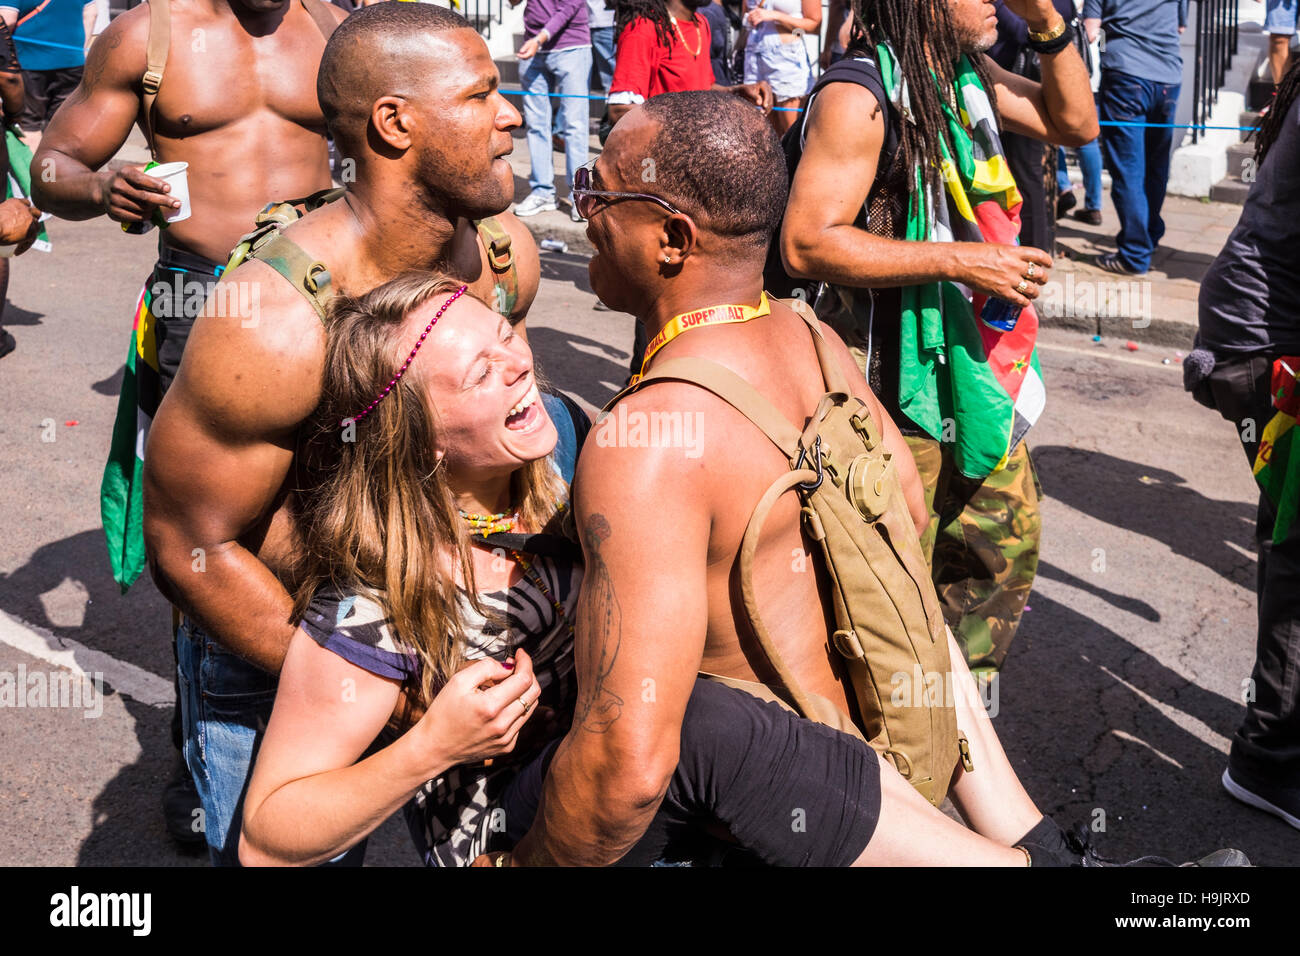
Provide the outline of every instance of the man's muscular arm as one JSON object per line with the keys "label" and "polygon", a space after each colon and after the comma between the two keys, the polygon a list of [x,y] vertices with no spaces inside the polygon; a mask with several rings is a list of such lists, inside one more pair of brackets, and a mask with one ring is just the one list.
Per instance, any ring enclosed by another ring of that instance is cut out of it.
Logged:
{"label": "man's muscular arm", "polygon": [[[1098,137],[1099,126],[1087,68],[1072,42],[1054,54],[1038,54],[1042,76],[1041,83],[1010,73],[986,56],[984,62],[995,87],[998,109],[1004,126],[1007,130],[1057,145],[1082,147]],[[1008,0],[1006,7],[1026,20],[1030,31],[1046,32],[1059,23],[1060,15],[1049,0]]]}
{"label": "man's muscular arm", "polygon": [[[814,101],[807,122],[806,144],[792,184],[780,240],[783,262],[790,275],[859,288],[880,288],[952,280],[1025,307],[1036,295],[1053,263],[1049,254],[1033,248],[991,243],[925,242],[878,237],[853,225],[874,181],[884,138],[884,109],[865,87],[842,81],[826,87]],[[1015,291],[1032,261],[1037,266],[1024,295]]]}
{"label": "man's muscular arm", "polygon": [[87,56],[82,80],[48,125],[33,159],[32,195],[36,205],[64,219],[82,220],[105,214],[120,222],[137,222],[151,215],[155,205],[179,206],[164,182],[141,173],[139,167],[126,167],[120,170],[100,170],[125,142],[140,112],[148,21],[148,6],[143,4],[114,20],[93,44]]}
{"label": "man's muscular arm", "polygon": [[[207,309],[194,325],[177,379],[168,391],[151,428],[145,463],[144,530],[151,568],[160,590],[213,634],[220,644],[272,673],[278,672],[293,632],[290,596],[272,571],[239,541],[247,537],[266,538],[266,520],[274,508],[293,460],[294,434],[318,402],[324,345],[323,331],[311,307],[264,264],[250,261],[233,272],[210,295]],[[256,282],[259,294],[249,315],[214,315],[216,304],[250,300],[234,291],[238,282]]]}
{"label": "man's muscular arm", "polygon": [[[572,727],[550,766],[541,804],[532,828],[516,848],[513,860],[520,865],[608,865],[623,856],[642,836],[661,803],[677,763],[682,721],[702,655],[707,626],[706,572],[710,517],[701,494],[692,493],[692,482],[706,478],[696,462],[687,461],[679,449],[602,448],[590,441],[584,450],[576,479],[576,510],[586,559],[575,642],[578,701]],[[659,391],[677,386],[663,385],[624,401],[636,402],[652,396],[660,409],[669,398]],[[654,554],[654,574],[648,573],[647,554]],[[653,500],[653,519],[644,505]]]}

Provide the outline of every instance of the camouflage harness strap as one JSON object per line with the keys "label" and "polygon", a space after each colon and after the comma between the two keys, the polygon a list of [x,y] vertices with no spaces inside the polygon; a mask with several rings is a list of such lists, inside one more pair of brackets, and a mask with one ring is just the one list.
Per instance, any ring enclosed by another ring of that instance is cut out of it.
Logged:
{"label": "camouflage harness strap", "polygon": [[281,275],[310,303],[320,319],[324,321],[329,300],[332,296],[330,272],[325,264],[313,258],[295,242],[283,234],[284,227],[300,218],[302,214],[297,207],[302,206],[309,212],[341,197],[345,191],[343,187],[321,191],[303,199],[268,204],[257,217],[255,230],[243,237],[233,251],[225,270],[226,275],[247,259],[256,259],[263,262]]}
{"label": "camouflage harness strap", "polygon": [[508,317],[513,313],[519,297],[519,278],[510,235],[497,219],[490,217],[475,221],[477,232],[487,254],[489,263],[494,276],[494,288],[495,300],[492,304],[499,313]]}
{"label": "camouflage harness strap", "polygon": [[[333,295],[330,272],[325,263],[314,259],[300,246],[283,233],[284,227],[301,218],[300,206],[309,212],[342,197],[345,187],[337,187],[300,199],[268,204],[257,217],[255,230],[244,236],[232,252],[224,274],[228,274],[247,259],[258,259],[276,271],[308,300],[323,323],[326,317],[328,304]],[[476,230],[486,252],[494,278],[495,306],[498,312],[508,317],[514,310],[519,294],[518,272],[509,234],[494,217],[475,221]]]}

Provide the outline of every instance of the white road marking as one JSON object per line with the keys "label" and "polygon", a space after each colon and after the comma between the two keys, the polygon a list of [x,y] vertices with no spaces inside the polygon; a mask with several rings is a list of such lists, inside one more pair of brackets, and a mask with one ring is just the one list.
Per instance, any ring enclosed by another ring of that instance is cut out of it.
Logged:
{"label": "white road marking", "polygon": [[[1130,691],[1149,706],[1155,709],[1172,722],[1192,734],[1202,742],[1227,755],[1230,748],[1229,739],[1194,716],[1152,696],[1104,666],[1099,666],[1099,670]],[[1123,739],[1133,740],[1144,745],[1165,759],[1181,767],[1176,760],[1161,753],[1149,744],[1117,730],[1112,731]]]}
{"label": "white road marking", "polygon": [[0,610],[0,642],[29,655],[87,678],[97,673],[117,692],[145,704],[162,709],[172,707],[175,701],[174,688],[171,682],[128,662],[120,661],[108,654],[85,646],[75,641],[60,638],[45,629],[30,625]]}
{"label": "white road marking", "polygon": [[1251,551],[1235,542],[1226,539],[1222,542],[1232,550],[1238,553],[1249,560],[1256,562],[1258,561],[1258,556],[1255,552]]}

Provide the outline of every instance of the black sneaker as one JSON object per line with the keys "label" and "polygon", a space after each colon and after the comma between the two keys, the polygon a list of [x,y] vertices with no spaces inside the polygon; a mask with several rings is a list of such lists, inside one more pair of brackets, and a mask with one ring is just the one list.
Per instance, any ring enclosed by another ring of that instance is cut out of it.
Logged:
{"label": "black sneaker", "polygon": [[1230,764],[1221,777],[1222,784],[1231,796],[1248,805],[1272,814],[1300,830],[1300,788],[1279,786],[1267,783],[1253,775],[1249,775],[1238,769],[1235,774]]}
{"label": "black sneaker", "polygon": [[[1072,832],[1060,830],[1059,840],[1052,836],[1039,833],[1041,823],[1018,845],[1028,853],[1031,867],[1174,867],[1179,865],[1165,858],[1151,855],[1124,862],[1111,860],[1101,856],[1091,844],[1091,830],[1084,824],[1077,824]],[[1240,850],[1222,849],[1181,866],[1216,867],[1250,866],[1248,858]],[[1030,837],[1038,837],[1038,842],[1032,841]]]}
{"label": "black sneaker", "polygon": [[0,357],[3,357],[16,349],[16,341],[10,332],[0,327]]}
{"label": "black sneaker", "polygon": [[171,838],[183,847],[189,849],[202,847],[206,842],[203,827],[196,822],[202,820],[201,804],[191,775],[183,760],[178,759],[171,778],[163,790],[163,812],[166,829]]}
{"label": "black sneaker", "polygon": [[1101,254],[1095,258],[1094,263],[1097,267],[1105,271],[1117,274],[1131,276],[1145,274],[1127,265],[1117,253]]}
{"label": "black sneaker", "polygon": [[1075,210],[1072,215],[1073,219],[1095,226],[1100,226],[1102,223],[1102,215],[1100,210],[1083,209],[1081,210]]}

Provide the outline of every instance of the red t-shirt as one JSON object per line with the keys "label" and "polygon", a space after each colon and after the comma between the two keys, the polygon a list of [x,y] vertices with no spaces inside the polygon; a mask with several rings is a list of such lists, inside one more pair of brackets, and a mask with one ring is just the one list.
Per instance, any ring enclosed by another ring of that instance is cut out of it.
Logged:
{"label": "red t-shirt", "polygon": [[[635,19],[622,33],[617,42],[616,67],[609,92],[632,92],[648,99],[661,93],[710,89],[715,83],[710,57],[711,34],[707,21],[697,13],[691,21],[677,21],[682,39],[674,31],[669,48],[662,46],[653,22],[644,18]],[[693,57],[690,50],[697,50]]]}

